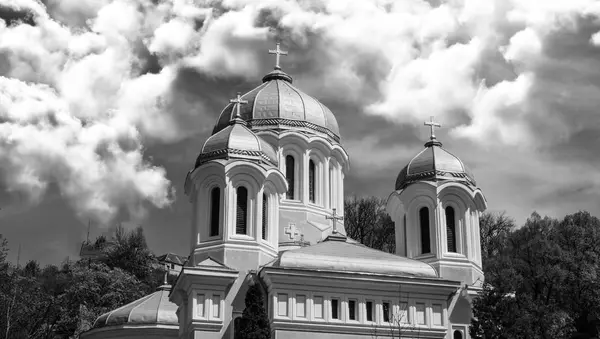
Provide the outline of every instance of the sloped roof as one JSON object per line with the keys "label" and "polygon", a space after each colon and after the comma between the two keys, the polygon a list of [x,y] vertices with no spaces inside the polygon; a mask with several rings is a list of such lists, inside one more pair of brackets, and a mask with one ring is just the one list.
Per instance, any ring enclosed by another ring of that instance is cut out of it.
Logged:
{"label": "sloped roof", "polygon": [[292,250],[281,253],[279,260],[273,263],[273,267],[327,271],[363,273],[370,273],[392,275],[437,278],[437,273],[431,265],[423,262],[369,248],[363,245],[346,241],[325,241],[315,245]]}

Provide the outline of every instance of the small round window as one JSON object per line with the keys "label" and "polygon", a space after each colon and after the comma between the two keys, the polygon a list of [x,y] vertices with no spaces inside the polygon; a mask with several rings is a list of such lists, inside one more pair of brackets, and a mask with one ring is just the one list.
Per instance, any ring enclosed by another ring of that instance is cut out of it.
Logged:
{"label": "small round window", "polygon": [[463,339],[463,335],[461,331],[459,330],[455,330],[453,336],[454,339]]}

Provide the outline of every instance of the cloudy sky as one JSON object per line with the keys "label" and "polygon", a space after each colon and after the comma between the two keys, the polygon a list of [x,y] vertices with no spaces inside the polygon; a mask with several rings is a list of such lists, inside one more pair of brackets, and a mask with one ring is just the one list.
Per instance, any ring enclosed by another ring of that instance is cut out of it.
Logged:
{"label": "cloudy sky", "polygon": [[330,107],[339,121],[344,145],[351,157],[351,171],[345,182],[346,194],[386,196],[391,192],[397,173],[423,146],[429,133],[422,123],[432,115],[444,126],[437,134],[445,147],[470,165],[492,211],[505,211],[521,224],[532,211],[558,217],[583,209],[600,216],[600,172],[598,107],[600,103],[600,3],[594,0],[293,0],[1,0],[0,9],[0,232],[9,239],[12,261],[22,243],[22,259],[56,264],[68,256],[76,257],[90,220],[92,238],[118,222],[144,226],[150,247],[157,253],[169,251],[187,255],[191,207],[182,191],[185,175],[225,104],[236,92],[253,89],[273,66],[274,58],[266,53],[278,39],[290,55],[282,59],[282,66],[294,79],[294,84]]}

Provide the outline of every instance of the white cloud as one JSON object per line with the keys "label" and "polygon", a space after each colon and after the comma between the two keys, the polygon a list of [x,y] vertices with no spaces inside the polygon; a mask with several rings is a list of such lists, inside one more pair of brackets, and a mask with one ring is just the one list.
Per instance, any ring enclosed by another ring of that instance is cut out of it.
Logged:
{"label": "white cloud", "polygon": [[66,103],[58,97],[56,92],[45,85],[28,84],[15,79],[0,77],[0,119],[5,122],[0,125],[0,167],[6,175],[5,185],[11,190],[30,192],[34,200],[41,197],[50,182],[55,182],[80,213],[91,215],[105,222],[115,215],[121,206],[136,214],[140,212],[140,201],[146,200],[160,207],[168,205],[171,201],[172,193],[163,169],[150,165],[143,160],[139,134],[132,126],[114,123],[110,120],[85,123],[69,114]]}
{"label": "white cloud", "polygon": [[[532,125],[532,121],[557,112],[540,98],[551,98],[548,82],[561,81],[547,71],[558,60],[548,55],[554,33],[578,31],[581,19],[600,20],[600,6],[595,0],[458,0],[434,2],[424,0],[298,1],[262,0],[178,0],[156,3],[150,0],[48,0],[47,9],[37,0],[9,0],[8,7],[34,12],[35,25],[7,25],[0,19],[0,56],[9,63],[0,67],[5,84],[17,81],[27,94],[5,93],[0,108],[5,120],[0,138],[1,152],[20,156],[2,169],[16,179],[12,189],[33,189],[40,194],[51,181],[65,182],[60,189],[84,212],[100,213],[124,205],[133,210],[135,204],[146,199],[162,207],[168,200],[169,188],[164,173],[143,161],[141,140],[152,142],[173,142],[188,132],[178,119],[207,115],[205,102],[180,102],[188,97],[173,86],[182,64],[211,77],[241,77],[257,82],[272,62],[266,51],[277,35],[293,52],[282,61],[285,70],[296,69],[294,76],[308,92],[358,105],[367,114],[381,115],[396,123],[419,125],[432,114],[449,126],[456,120],[454,134],[484,144],[539,146],[539,132]],[[115,187],[102,171],[122,168],[123,177],[114,179],[125,187],[134,187],[125,200],[107,193],[92,195],[86,192],[96,183]],[[562,132],[543,135],[548,146],[572,132],[568,119],[550,118],[550,130]],[[24,130],[39,135],[40,140],[65,146],[44,154],[30,151]],[[157,54],[160,66],[156,74],[140,74],[151,52]],[[66,171],[43,171],[38,164],[49,160],[42,155],[53,154],[52,163]],[[79,170],[77,164],[96,166],[90,173]],[[586,39],[598,46],[600,39],[597,33]],[[491,80],[489,68],[514,71],[497,72]],[[139,180],[149,180],[149,191],[144,190]],[[91,142],[78,133],[96,135]],[[73,180],[62,177],[62,173],[71,173]],[[75,149],[82,154],[65,156]],[[105,154],[98,157],[98,146]]]}

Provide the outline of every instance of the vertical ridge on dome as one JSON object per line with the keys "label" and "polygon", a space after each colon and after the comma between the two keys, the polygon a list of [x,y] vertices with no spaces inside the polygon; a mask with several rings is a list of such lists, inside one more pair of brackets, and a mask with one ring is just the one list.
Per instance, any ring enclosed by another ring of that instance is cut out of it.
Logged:
{"label": "vertical ridge on dome", "polygon": [[[154,299],[156,299],[156,295],[157,294],[156,292],[148,296],[150,297],[144,300],[140,303],[131,308],[130,313],[129,311],[127,322],[131,322],[131,316],[134,312],[136,310],[147,303],[148,303]],[[146,319],[152,321],[156,321],[156,317],[155,319]],[[158,307],[158,304],[155,306]]]}
{"label": "vertical ridge on dome", "polygon": [[305,101],[300,93],[295,87],[291,86],[291,84],[287,84],[287,86],[290,90],[295,92],[298,96],[300,99],[300,101],[302,104],[303,119],[306,121],[308,121],[307,114],[306,115],[307,109]]}

